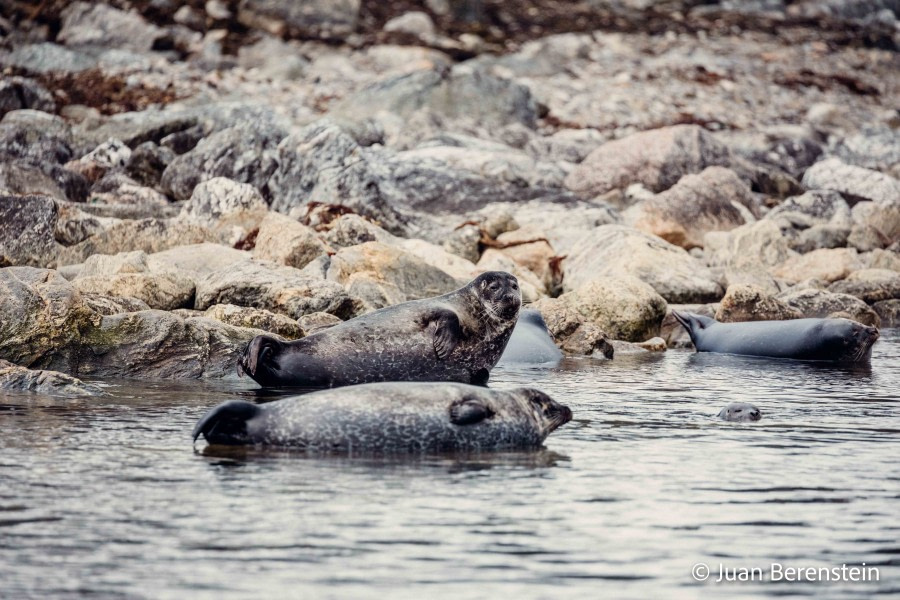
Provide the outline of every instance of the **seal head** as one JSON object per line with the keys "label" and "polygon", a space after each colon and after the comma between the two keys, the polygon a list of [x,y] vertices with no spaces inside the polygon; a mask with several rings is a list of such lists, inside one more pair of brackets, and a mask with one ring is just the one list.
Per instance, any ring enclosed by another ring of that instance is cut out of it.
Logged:
{"label": "seal head", "polygon": [[731,403],[725,407],[718,413],[718,417],[723,420],[733,422],[754,422],[760,420],[762,416],[761,411],[754,405],[747,403]]}

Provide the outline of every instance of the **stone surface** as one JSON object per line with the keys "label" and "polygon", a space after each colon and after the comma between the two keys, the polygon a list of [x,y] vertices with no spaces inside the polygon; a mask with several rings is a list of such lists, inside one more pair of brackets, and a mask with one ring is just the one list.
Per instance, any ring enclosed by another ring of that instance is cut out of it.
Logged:
{"label": "stone surface", "polygon": [[728,149],[700,127],[691,125],[679,125],[637,133],[619,140],[608,142],[590,153],[566,178],[566,186],[577,193],[588,196],[604,193],[617,188],[622,189],[633,183],[641,183],[651,191],[660,192],[672,186],[685,174],[699,172],[710,166],[729,166],[732,159]]}
{"label": "stone surface", "polygon": [[845,164],[838,159],[831,158],[816,163],[806,171],[802,181],[803,185],[811,189],[823,189],[837,191],[852,201],[868,200],[886,204],[900,202],[900,181],[888,175],[872,170]]}
{"label": "stone surface", "polygon": [[261,223],[268,213],[268,206],[258,190],[251,185],[236,182],[223,177],[215,177],[197,185],[188,201],[183,205],[179,218],[186,222],[196,224],[207,228],[225,244],[234,245],[247,237],[253,229],[258,229]]}
{"label": "stone surface", "polygon": [[808,278],[813,278],[831,282],[846,278],[850,273],[862,267],[861,260],[856,250],[851,248],[842,248],[840,249],[820,249],[801,255],[792,257],[772,270],[774,276],[790,282],[798,282]]}
{"label": "stone surface", "polygon": [[289,34],[293,36],[319,36],[325,38],[342,38],[351,33],[355,28],[360,8],[360,0],[306,0],[299,2],[288,0],[241,0],[238,6],[237,18],[240,23],[248,27],[260,29],[277,36]]}
{"label": "stone surface", "polygon": [[16,196],[0,195],[0,267],[9,266],[52,266],[56,264],[56,258],[60,248],[55,239],[55,232],[58,216],[57,204],[51,198],[39,196]]}
{"label": "stone surface", "polygon": [[193,281],[183,276],[173,273],[140,273],[122,273],[111,275],[78,276],[72,282],[75,287],[82,292],[114,297],[123,297],[137,299],[147,304],[151,309],[170,310],[192,306],[195,288]]}
{"label": "stone surface", "polygon": [[88,213],[82,210],[77,203],[57,202],[58,216],[54,232],[55,239],[62,244],[68,246],[77,244],[92,236],[100,233],[121,222],[120,219],[99,216]]}
{"label": "stone surface", "polygon": [[0,360],[0,390],[23,392],[32,392],[45,395],[56,396],[103,396],[105,393],[102,388],[96,385],[83,382],[79,379],[56,371],[44,370],[33,370],[18,366],[5,360]]}
{"label": "stone surface", "polygon": [[721,322],[734,322],[797,319],[802,316],[799,311],[778,300],[763,289],[755,285],[730,285],[715,312],[715,319]]}
{"label": "stone surface", "polygon": [[874,303],[872,307],[880,319],[882,327],[900,327],[900,300],[895,299],[885,300]]}
{"label": "stone surface", "polygon": [[242,307],[229,304],[219,304],[209,307],[202,316],[236,326],[257,329],[276,334],[286,339],[290,340],[302,338],[305,334],[301,325],[295,320],[281,314],[277,314],[267,310],[248,307]]}
{"label": "stone surface", "polygon": [[779,300],[796,309],[806,318],[822,318],[848,315],[852,319],[867,325],[880,326],[880,320],[876,312],[863,301],[849,294],[835,293],[823,290],[807,289],[798,291],[788,291],[776,296]]}
{"label": "stone surface", "polygon": [[28,109],[33,109],[48,112],[54,112],[56,108],[56,103],[51,93],[38,82],[29,78],[12,76],[4,78],[0,83],[0,117],[13,110]]}
{"label": "stone surface", "polygon": [[142,250],[148,253],[158,252],[178,246],[205,242],[215,237],[207,228],[175,220],[163,219],[142,219],[131,221],[123,221],[75,245],[61,250],[58,259],[58,264],[63,265],[81,263],[93,254],[114,254],[127,251]]}
{"label": "stone surface", "polygon": [[137,12],[120,10],[104,4],[95,4],[84,2],[76,2],[69,5],[62,13],[62,26],[56,40],[70,46],[89,45],[128,49],[138,51],[148,51],[153,47],[154,41],[162,36],[162,31],[157,27],[148,23]]}
{"label": "stone surface", "polygon": [[312,229],[290,218],[278,213],[269,213],[260,223],[253,255],[258,258],[297,268],[302,268],[318,257],[327,255],[327,248]]}
{"label": "stone surface", "polygon": [[82,298],[86,307],[100,315],[111,315],[115,314],[141,311],[151,309],[144,301],[135,298],[125,297],[115,297],[91,293],[82,293]]}
{"label": "stone surface", "polygon": [[740,271],[762,271],[780,264],[795,255],[777,224],[770,220],[762,220],[755,223],[745,225],[728,232],[710,232],[704,238],[705,259],[709,265],[723,267]]}
{"label": "stone surface", "polygon": [[562,274],[559,268],[554,266],[554,259],[557,255],[543,231],[534,226],[525,226],[512,231],[500,234],[496,239],[497,249],[504,254],[533,273],[540,279],[544,289],[550,291],[558,289],[561,284]]}
{"label": "stone surface", "polygon": [[668,243],[656,237],[631,228],[615,225],[600,226],[578,240],[563,265],[565,273],[563,284],[565,290],[571,291],[598,277],[623,276],[634,276],[649,284],[669,302],[705,302],[719,299],[724,292],[713,273],[699,261],[681,248]]}
{"label": "stone surface", "polygon": [[306,335],[310,335],[328,328],[343,322],[341,319],[331,314],[323,312],[315,312],[304,315],[299,319],[299,323]]}
{"label": "stone surface", "polygon": [[845,279],[832,283],[828,288],[829,292],[848,294],[856,297],[870,304],[891,299],[900,299],[900,273],[887,269],[862,269],[852,273]]}
{"label": "stone surface", "polygon": [[857,227],[862,228],[875,239],[867,242],[869,246],[884,248],[889,246],[900,238],[900,195],[890,201],[862,201],[855,204],[852,210],[853,218]]}
{"label": "stone surface", "polygon": [[787,199],[766,214],[765,219],[776,223],[787,240],[790,247],[798,252],[807,252],[820,248],[832,248],[846,245],[847,238],[854,223],[848,204],[837,192],[826,190],[814,190]]}

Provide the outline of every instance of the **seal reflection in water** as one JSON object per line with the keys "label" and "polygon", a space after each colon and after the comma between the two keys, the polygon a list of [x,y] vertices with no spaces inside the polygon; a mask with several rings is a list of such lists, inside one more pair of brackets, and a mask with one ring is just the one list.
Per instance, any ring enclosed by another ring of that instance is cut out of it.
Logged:
{"label": "seal reflection in water", "polygon": [[713,352],[765,357],[848,363],[870,362],[872,347],[879,336],[877,328],[863,325],[857,322],[842,318],[832,319],[813,318],[779,321],[755,321],[735,323],[721,323],[712,318],[696,314],[673,311],[673,315],[687,331],[698,352]]}
{"label": "seal reflection in water", "polygon": [[270,336],[261,335],[252,340],[239,360],[238,371],[246,373],[264,387],[287,386],[333,387],[380,381],[448,381],[486,385],[490,371],[500,358],[515,324],[521,303],[521,297],[516,277],[504,272],[489,272],[481,275],[461,289],[442,296],[399,304],[369,313],[296,341],[284,342]]}
{"label": "seal reflection in water", "polygon": [[209,443],[235,445],[248,444],[299,448],[318,451],[401,452],[483,451],[539,448],[551,432],[572,419],[570,408],[556,402],[539,390],[524,388],[508,390],[495,390],[463,384],[394,382],[369,384],[316,392],[261,405],[240,401],[227,402],[211,410],[198,422],[193,432],[194,441],[202,434]]}

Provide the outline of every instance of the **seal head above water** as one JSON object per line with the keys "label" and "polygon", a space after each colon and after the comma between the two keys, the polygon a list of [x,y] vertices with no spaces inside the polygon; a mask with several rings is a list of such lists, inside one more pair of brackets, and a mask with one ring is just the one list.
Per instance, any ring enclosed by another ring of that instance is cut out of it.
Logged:
{"label": "seal head above water", "polygon": [[673,311],[673,315],[687,331],[698,352],[713,352],[776,358],[847,363],[870,362],[872,347],[879,336],[878,329],[847,319],[812,318],[778,321],[755,321],[735,323],[721,323],[712,318],[696,314]]}
{"label": "seal head above water", "polygon": [[261,405],[240,401],[227,402],[209,411],[193,429],[194,441],[201,435],[211,444],[291,447],[318,451],[393,452],[412,452],[483,451],[539,448],[549,434],[573,418],[570,409],[556,402],[539,390],[527,388],[496,390],[462,384],[393,382],[361,385],[311,393]]}
{"label": "seal head above water", "polygon": [[754,405],[747,403],[731,403],[725,407],[718,413],[718,417],[723,420],[733,422],[752,422],[760,420],[762,416],[761,411]]}
{"label": "seal head above water", "polygon": [[381,381],[449,381],[484,385],[506,346],[522,303],[517,278],[506,272],[488,272],[479,276],[463,288],[442,296],[394,305],[350,320],[296,341],[285,342],[271,336],[261,335],[252,340],[239,359],[238,370],[247,374],[264,387],[334,387]]}

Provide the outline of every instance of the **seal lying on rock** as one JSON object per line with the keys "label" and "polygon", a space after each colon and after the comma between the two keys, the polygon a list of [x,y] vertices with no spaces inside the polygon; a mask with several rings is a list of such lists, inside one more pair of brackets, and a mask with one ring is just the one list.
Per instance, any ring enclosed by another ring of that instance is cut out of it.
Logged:
{"label": "seal lying on rock", "polygon": [[380,381],[451,381],[484,385],[502,353],[513,330],[521,303],[521,297],[516,277],[504,272],[488,272],[479,276],[463,288],[442,296],[398,304],[350,320],[296,341],[284,342],[270,336],[261,335],[252,340],[239,360],[238,370],[246,373],[263,386],[302,386],[333,387]]}
{"label": "seal lying on rock", "polygon": [[754,405],[747,403],[731,403],[722,409],[717,416],[722,420],[734,422],[748,422],[760,420],[762,415],[760,410]]}
{"label": "seal lying on rock", "polygon": [[836,319],[811,318],[779,321],[755,321],[735,323],[721,323],[712,318],[696,314],[673,311],[673,315],[687,331],[698,352],[712,352],[813,361],[824,361],[850,363],[866,362],[870,361],[872,346],[879,336],[877,328],[863,325],[857,322],[842,318]]}
{"label": "seal lying on rock", "polygon": [[463,384],[394,382],[369,384],[316,392],[261,405],[240,401],[226,402],[208,412],[193,429],[194,441],[202,434],[209,443],[234,445],[251,444],[300,448],[319,451],[412,452],[478,451],[539,448],[549,433],[571,420],[572,414],[569,408],[554,401],[544,393],[534,389],[493,390]]}
{"label": "seal lying on rock", "polygon": [[557,364],[563,355],[555,343],[540,312],[532,309],[521,311],[508,343],[500,359],[498,364]]}

